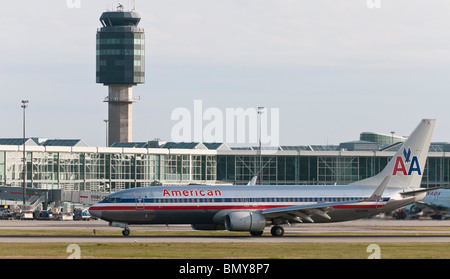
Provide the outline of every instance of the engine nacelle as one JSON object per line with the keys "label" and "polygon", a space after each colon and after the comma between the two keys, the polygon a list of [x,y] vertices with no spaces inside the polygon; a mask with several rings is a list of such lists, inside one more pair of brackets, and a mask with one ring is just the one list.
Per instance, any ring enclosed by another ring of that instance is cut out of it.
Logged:
{"label": "engine nacelle", "polygon": [[264,216],[259,212],[238,211],[236,212],[231,212],[226,215],[225,220],[225,228],[229,231],[247,231],[256,232],[263,231],[266,225],[266,220]]}
{"label": "engine nacelle", "polygon": [[191,224],[191,228],[195,230],[223,230],[225,229],[224,225],[208,224]]}
{"label": "engine nacelle", "polygon": [[409,209],[409,213],[412,214],[416,214],[422,212],[422,208],[420,208],[420,207],[413,204]]}

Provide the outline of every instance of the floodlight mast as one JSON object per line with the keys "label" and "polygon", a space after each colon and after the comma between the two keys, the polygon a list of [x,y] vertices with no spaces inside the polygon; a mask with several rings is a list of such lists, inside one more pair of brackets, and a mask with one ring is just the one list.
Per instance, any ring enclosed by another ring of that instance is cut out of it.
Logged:
{"label": "floodlight mast", "polygon": [[26,109],[28,106],[29,101],[27,100],[21,100],[22,104],[21,106],[23,109],[23,207],[22,212],[25,208],[26,200],[26,181],[27,175],[26,156],[26,150],[25,146],[26,140]]}
{"label": "floodlight mast", "polygon": [[265,107],[258,107],[259,129],[259,176],[258,174],[259,181],[259,185],[263,184],[262,183],[262,152],[261,135],[261,116],[264,112]]}

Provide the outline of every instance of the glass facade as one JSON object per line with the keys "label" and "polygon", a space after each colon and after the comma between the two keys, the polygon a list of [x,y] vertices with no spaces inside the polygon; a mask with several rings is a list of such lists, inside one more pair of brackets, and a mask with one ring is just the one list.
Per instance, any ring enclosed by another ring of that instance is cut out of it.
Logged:
{"label": "glass facade", "polygon": [[[143,32],[139,33],[127,32],[99,32],[97,35],[97,50],[96,54],[97,64],[97,83],[110,84],[139,84],[145,82],[145,35]],[[105,43],[111,41],[116,43]]]}
{"label": "glass facade", "polygon": [[[372,176],[380,171],[389,162],[389,157],[343,157],[338,155],[336,156],[282,156],[262,156],[262,180],[264,184],[281,185],[299,184],[304,185],[333,184],[346,184],[360,180]],[[217,159],[218,164],[217,171],[218,175],[217,180],[231,182],[237,184],[245,184],[255,175],[259,174],[259,156],[221,156],[219,155]]]}
{"label": "glass facade", "polygon": [[[42,147],[27,148],[27,188],[99,191],[114,192],[124,189],[162,184],[166,185],[185,184],[247,184],[256,175],[262,170],[262,183],[273,185],[298,184],[320,185],[327,184],[346,184],[372,176],[381,171],[395,152],[346,152],[344,157],[340,151],[310,151],[305,154],[292,155],[292,151],[279,151],[270,155],[262,155],[260,169],[260,157],[256,151],[250,156],[248,151],[190,150],[162,148],[153,154],[155,149],[135,148],[102,148],[102,153],[96,148],[88,148],[96,151],[88,152],[77,151],[75,147],[68,151],[64,148],[52,147],[51,152]],[[0,146],[0,186],[23,186],[23,168],[22,153],[19,149],[12,151],[10,146]],[[450,181],[450,156],[445,152],[430,152],[427,161],[422,182],[422,187],[434,187],[448,185]]]}

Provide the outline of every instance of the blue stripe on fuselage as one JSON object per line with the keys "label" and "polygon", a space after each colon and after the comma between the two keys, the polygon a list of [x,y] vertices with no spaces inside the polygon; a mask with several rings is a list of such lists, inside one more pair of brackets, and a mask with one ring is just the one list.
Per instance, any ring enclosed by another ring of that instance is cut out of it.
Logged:
{"label": "blue stripe on fuselage", "polygon": [[[198,198],[171,197],[169,198],[124,198],[120,199],[116,198],[111,201],[106,199],[98,203],[133,203],[137,202],[150,203],[234,203],[238,202],[249,203],[277,202],[343,202],[347,201],[352,202],[364,199],[368,197],[351,197],[353,198],[345,197],[309,198],[278,197],[274,198],[265,197],[263,198]],[[388,202],[390,198],[386,197],[380,200],[371,202]]]}

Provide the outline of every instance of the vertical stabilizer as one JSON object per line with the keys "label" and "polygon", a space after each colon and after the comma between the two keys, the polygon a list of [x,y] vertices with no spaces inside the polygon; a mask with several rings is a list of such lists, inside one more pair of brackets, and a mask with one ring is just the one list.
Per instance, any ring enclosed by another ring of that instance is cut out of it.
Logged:
{"label": "vertical stabilizer", "polygon": [[424,119],[418,125],[399,150],[389,162],[387,166],[378,174],[374,176],[351,184],[351,185],[372,186],[379,186],[386,177],[390,176],[387,186],[389,188],[419,188],[420,186],[426,161],[430,144],[431,138],[435,123],[435,119]]}

